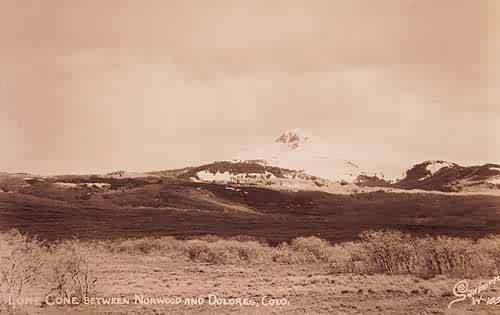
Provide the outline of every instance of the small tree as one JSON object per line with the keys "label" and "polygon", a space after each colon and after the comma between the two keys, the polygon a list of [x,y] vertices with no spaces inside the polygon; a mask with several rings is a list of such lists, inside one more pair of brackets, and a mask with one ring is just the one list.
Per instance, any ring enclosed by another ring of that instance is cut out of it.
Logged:
{"label": "small tree", "polygon": [[76,239],[75,241],[61,243],[54,246],[50,249],[50,257],[47,264],[46,279],[51,288],[51,293],[63,298],[71,298],[75,297],[82,300],[90,295],[95,290],[95,286],[97,279],[90,268],[88,259],[89,251],[86,251]]}
{"label": "small tree", "polygon": [[10,299],[14,299],[20,297],[24,289],[35,282],[43,265],[43,251],[40,240],[35,239],[31,239],[15,230],[3,235],[0,241],[0,287],[3,295]]}

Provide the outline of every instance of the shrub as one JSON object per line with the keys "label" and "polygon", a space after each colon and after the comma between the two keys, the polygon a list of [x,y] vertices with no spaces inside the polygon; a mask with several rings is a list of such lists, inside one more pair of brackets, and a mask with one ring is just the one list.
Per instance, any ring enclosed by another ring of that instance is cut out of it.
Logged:
{"label": "shrub", "polygon": [[[335,251],[329,242],[314,236],[309,237],[301,237],[293,239],[290,244],[286,243],[281,244],[273,251],[273,255],[272,257],[273,261],[286,264],[299,264],[306,263],[327,262],[331,260]],[[337,251],[341,249],[338,248]]]}
{"label": "shrub", "polygon": [[45,278],[50,288],[50,295],[54,297],[69,298],[75,297],[81,299],[88,297],[94,292],[97,279],[94,275],[89,263],[88,257],[93,254],[91,249],[83,245],[76,240],[59,243],[53,246],[49,249],[46,263]]}
{"label": "shrub", "polygon": [[283,264],[298,264],[307,263],[308,261],[307,257],[296,252],[292,249],[288,243],[282,243],[275,248],[272,253],[272,261]]}
{"label": "shrub", "polygon": [[331,250],[332,248],[331,244],[327,241],[314,236],[308,237],[301,237],[293,239],[291,243],[291,248],[296,251],[302,253],[307,256],[310,261],[318,261],[327,262],[331,254]]}
{"label": "shrub", "polygon": [[496,273],[496,268],[494,259],[475,242],[471,240],[446,237],[439,237],[435,239],[431,238],[423,238],[416,241],[419,264],[414,272],[424,277],[430,277],[441,274],[447,274],[457,276],[467,277],[488,276]]}
{"label": "shrub", "polygon": [[104,253],[132,255],[161,255],[190,260],[197,263],[220,264],[255,264],[275,262],[282,264],[305,264],[316,263],[328,265],[332,273],[356,273],[411,274],[426,278],[438,275],[447,275],[469,278],[483,276],[497,275],[500,268],[500,237],[491,236],[477,241],[451,237],[415,237],[396,231],[369,231],[361,234],[359,241],[332,245],[327,241],[314,236],[296,238],[289,242],[273,247],[252,237],[238,236],[226,239],[216,236],[207,236],[200,239],[178,240],[172,237],[147,238],[90,242],[71,240],[48,245],[22,235],[17,231],[0,234],[0,289],[4,296],[20,295],[25,287],[37,285],[51,291],[52,295],[65,298],[73,297],[82,298],[88,297],[96,288],[96,278],[89,258],[97,252]]}
{"label": "shrub", "polygon": [[370,272],[395,273],[410,273],[412,267],[415,263],[416,253],[416,248],[414,243],[411,238],[401,232],[391,231],[369,231],[361,234],[361,243],[365,253],[365,269]]}
{"label": "shrub", "polygon": [[342,244],[337,244],[332,247],[329,260],[330,266],[332,273],[365,273],[366,269],[362,261],[366,257],[366,253],[364,249],[360,243],[347,242]]}
{"label": "shrub", "polygon": [[21,234],[16,230],[0,235],[0,288],[3,295],[12,298],[16,298],[20,296],[25,288],[34,283],[38,276],[43,264],[43,252],[42,243],[35,239],[31,239]]}
{"label": "shrub", "polygon": [[416,238],[400,232],[390,231],[369,231],[361,235],[361,244],[366,255],[362,260],[365,271],[392,274],[414,274],[426,278],[443,274],[464,277],[488,276],[496,273],[499,254],[499,246],[495,238],[489,241],[483,240],[480,244],[472,240],[448,237],[440,237],[434,238],[430,237]]}
{"label": "shrub", "polygon": [[478,240],[477,245],[481,253],[485,254],[490,257],[491,261],[494,265],[496,275],[500,273],[500,236],[495,236],[491,235],[482,239]]}
{"label": "shrub", "polygon": [[241,242],[232,240],[219,240],[211,242],[196,240],[188,240],[185,244],[184,251],[185,255],[192,261],[205,263],[218,264],[254,263],[263,262],[270,256],[270,249],[266,246],[254,241]]}
{"label": "shrub", "polygon": [[105,248],[109,251],[113,253],[123,253],[132,255],[157,254],[173,252],[177,251],[179,247],[181,242],[172,237],[163,237],[159,238],[147,238],[131,239],[115,241],[109,241],[101,242],[101,246]]}

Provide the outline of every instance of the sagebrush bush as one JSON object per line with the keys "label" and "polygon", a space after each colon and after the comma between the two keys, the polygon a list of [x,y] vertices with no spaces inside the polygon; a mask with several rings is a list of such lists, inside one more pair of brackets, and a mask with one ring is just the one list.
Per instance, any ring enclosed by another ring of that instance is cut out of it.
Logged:
{"label": "sagebrush bush", "polygon": [[439,237],[435,239],[429,238],[417,239],[416,244],[419,264],[414,272],[424,277],[430,277],[441,274],[447,274],[467,277],[488,276],[496,273],[496,268],[494,259],[488,252],[484,250],[475,242],[470,240],[446,237]]}
{"label": "sagebrush bush", "polygon": [[159,254],[163,253],[164,254],[178,251],[179,247],[180,247],[182,242],[172,237],[165,237],[155,238],[145,237],[147,238],[129,239],[125,240],[109,241],[100,242],[100,246],[104,248],[113,253],[117,253],[133,255],[139,255],[150,254],[154,253]]}
{"label": "sagebrush bush", "polygon": [[89,257],[94,254],[93,249],[77,240],[67,241],[53,245],[48,249],[44,272],[45,280],[49,288],[49,294],[53,297],[69,298],[74,297],[78,298],[82,300],[94,293],[96,285],[98,279],[95,275],[95,268],[90,267]]}
{"label": "sagebrush bush", "polygon": [[210,242],[199,240],[189,240],[185,242],[184,251],[185,254],[191,261],[215,264],[224,264],[251,263],[265,262],[270,256],[270,248],[255,241],[246,241],[242,242],[233,240],[219,240]]}
{"label": "sagebrush bush", "polygon": [[0,234],[0,288],[3,296],[19,295],[28,286],[37,286],[45,288],[47,292],[57,296],[85,298],[93,294],[97,288],[96,265],[92,265],[92,257],[97,255],[157,255],[199,263],[212,264],[264,264],[268,263],[287,264],[324,264],[334,273],[345,273],[368,274],[374,273],[391,274],[410,274],[425,278],[441,275],[447,275],[469,278],[483,276],[497,275],[500,267],[500,237],[492,236],[477,240],[448,237],[416,237],[396,231],[370,231],[362,233],[358,241],[341,243],[332,245],[327,241],[314,236],[297,238],[274,247],[252,237],[238,236],[225,239],[217,236],[207,236],[196,239],[180,240],[171,237],[145,238],[88,242],[73,240],[46,244],[14,231]]}
{"label": "sagebrush bush", "polygon": [[293,250],[297,252],[302,253],[306,256],[309,261],[316,262],[320,261],[323,262],[327,262],[330,257],[332,248],[331,244],[327,241],[314,236],[308,237],[299,237],[292,240],[290,246]]}
{"label": "sagebrush bush", "polygon": [[423,277],[430,277],[443,274],[465,277],[487,276],[496,274],[497,270],[495,257],[499,256],[498,246],[493,246],[498,239],[491,239],[486,250],[484,243],[476,242],[472,240],[448,237],[430,237],[416,238],[400,232],[390,231],[371,231],[361,234],[361,244],[365,251],[365,257],[363,261],[365,272],[375,272],[393,274],[413,274]]}
{"label": "sagebrush bush", "polygon": [[300,237],[288,243],[283,243],[273,249],[272,260],[277,263],[288,264],[296,264],[328,262],[333,273],[358,273],[411,274],[426,278],[438,275],[448,275],[460,277],[475,277],[497,275],[500,265],[500,237],[490,237],[475,241],[468,239],[445,237],[416,237],[396,231],[370,231],[360,234],[360,241],[333,245],[316,237]]}
{"label": "sagebrush bush", "polygon": [[496,274],[500,274],[500,236],[494,236],[492,235],[485,238],[478,240],[477,245],[478,251],[490,258],[496,269]]}
{"label": "sagebrush bush", "polygon": [[14,230],[0,235],[0,294],[6,297],[16,298],[20,296],[25,288],[33,284],[37,279],[43,264],[43,250],[42,243],[36,239],[30,238],[21,234]]}
{"label": "sagebrush bush", "polygon": [[333,246],[331,251],[329,260],[330,266],[332,273],[365,273],[366,269],[363,265],[363,260],[366,256],[365,250],[360,243],[351,242],[347,242],[342,244],[337,244]]}
{"label": "sagebrush bush", "polygon": [[276,262],[286,264],[297,264],[308,263],[325,262],[329,261],[331,255],[332,247],[330,243],[324,240],[314,236],[308,237],[300,237],[292,240],[290,244],[286,243],[280,244],[273,252],[272,259]]}
{"label": "sagebrush bush", "polygon": [[411,238],[400,232],[369,231],[361,234],[361,243],[365,253],[364,261],[365,263],[365,271],[370,272],[393,273],[400,273],[411,272],[411,266],[415,265],[416,252],[414,244]]}
{"label": "sagebrush bush", "polygon": [[94,275],[95,268],[91,267],[89,261],[91,256],[95,254],[94,249],[82,242],[75,240],[60,242],[49,245],[21,234],[16,231],[0,234],[0,305],[12,308],[7,302],[10,297],[16,299],[22,296],[23,291],[29,287],[41,290],[40,298],[48,294],[54,297],[76,297],[82,299],[89,296],[93,293],[97,279]]}

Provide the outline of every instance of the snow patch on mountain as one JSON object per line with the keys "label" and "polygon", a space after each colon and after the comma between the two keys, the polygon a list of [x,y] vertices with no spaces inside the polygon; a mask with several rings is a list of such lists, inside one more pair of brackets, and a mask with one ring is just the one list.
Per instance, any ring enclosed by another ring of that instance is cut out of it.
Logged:
{"label": "snow patch on mountain", "polygon": [[80,188],[86,188],[103,189],[107,189],[111,188],[111,184],[107,183],[96,182],[78,183],[60,182],[56,182],[52,184],[59,188],[65,189]]}
{"label": "snow patch on mountain", "polygon": [[449,162],[443,161],[431,161],[429,165],[426,166],[426,170],[427,170],[431,173],[430,176],[434,175],[436,173],[443,168],[448,167],[453,167],[454,165],[454,164]]}
{"label": "snow patch on mountain", "polygon": [[232,175],[229,171],[223,172],[218,172],[214,173],[204,170],[205,171],[200,171],[196,173],[199,179],[203,181],[227,182],[231,180],[232,176]]}
{"label": "snow patch on mountain", "polygon": [[488,183],[496,185],[500,185],[500,177],[496,177],[498,178],[494,178],[487,181]]}
{"label": "snow patch on mountain", "polygon": [[79,184],[73,183],[59,182],[55,182],[54,185],[60,188],[67,189],[75,188],[79,187]]}
{"label": "snow patch on mountain", "polygon": [[295,170],[301,170],[308,174],[315,176],[324,178],[335,181],[355,182],[359,175],[374,176],[388,180],[394,180],[403,177],[403,167],[396,167],[381,160],[375,160],[371,154],[367,156],[366,152],[373,152],[380,148],[373,148],[375,147],[364,148],[360,151],[354,152],[353,148],[343,145],[332,145],[321,142],[314,138],[308,133],[300,129],[292,129],[285,132],[275,139],[274,143],[270,143],[261,146],[256,149],[249,149],[240,153],[236,158],[239,160],[254,160],[265,161],[264,164]]}
{"label": "snow patch on mountain", "polygon": [[227,183],[253,183],[257,181],[267,181],[276,178],[273,174],[269,172],[259,173],[232,173],[228,171],[222,172],[218,172],[218,171],[214,173],[208,170],[204,170],[196,172],[197,178],[193,177],[190,179],[195,181],[199,180],[204,182]]}

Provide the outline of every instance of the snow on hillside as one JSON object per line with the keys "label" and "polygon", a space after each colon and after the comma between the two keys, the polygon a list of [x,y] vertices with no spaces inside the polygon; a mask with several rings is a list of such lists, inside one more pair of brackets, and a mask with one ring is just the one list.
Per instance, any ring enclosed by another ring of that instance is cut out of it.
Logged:
{"label": "snow on hillside", "polygon": [[60,182],[56,182],[52,184],[60,188],[67,189],[83,187],[89,188],[102,189],[107,189],[111,188],[111,184],[105,183],[96,182],[80,183],[74,183]]}
{"label": "snow on hillside", "polygon": [[277,177],[270,172],[258,173],[232,173],[228,171],[222,172],[217,171],[214,173],[208,170],[197,171],[196,175],[199,178],[193,177],[190,179],[195,181],[198,179],[205,182],[210,182],[231,183],[229,182],[238,183],[249,183],[259,181],[267,181]]}
{"label": "snow on hillside", "polygon": [[[402,177],[403,173],[403,169],[380,161],[371,160],[372,156],[354,156],[353,151],[343,146],[336,146],[327,144],[317,140],[307,133],[299,129],[292,129],[283,133],[275,139],[274,143],[269,143],[256,149],[250,149],[240,153],[236,158],[240,160],[264,160],[267,165],[271,165],[289,169],[302,170],[308,174],[324,178],[335,181],[355,182],[359,175],[364,175],[375,176],[389,180],[394,180]],[[374,148],[369,148],[365,150],[369,152]]]}
{"label": "snow on hillside", "polygon": [[[194,182],[204,182],[221,184],[236,185],[265,186],[271,188],[296,191],[301,190],[329,190],[334,189],[338,190],[339,183],[334,183],[328,180],[311,175],[299,170],[293,170],[266,165],[261,161],[242,161],[234,160],[232,161],[223,161],[215,162],[186,170],[179,175],[179,178],[188,179]],[[347,186],[343,185],[341,191],[346,191]]]}
{"label": "snow on hillside", "polygon": [[431,160],[416,164],[406,172],[406,177],[396,183],[396,187],[406,189],[419,189],[450,192],[483,192],[496,191],[498,188],[494,186],[500,184],[500,173],[499,166],[495,164],[474,165],[464,166],[454,163],[443,161]]}
{"label": "snow on hillside", "polygon": [[496,177],[498,178],[494,178],[487,181],[488,183],[496,185],[500,185],[500,177]]}
{"label": "snow on hillside", "polygon": [[426,168],[431,174],[430,173],[431,177],[433,175],[443,168],[448,167],[453,167],[454,165],[454,164],[449,162],[443,161],[431,161],[426,167]]}

